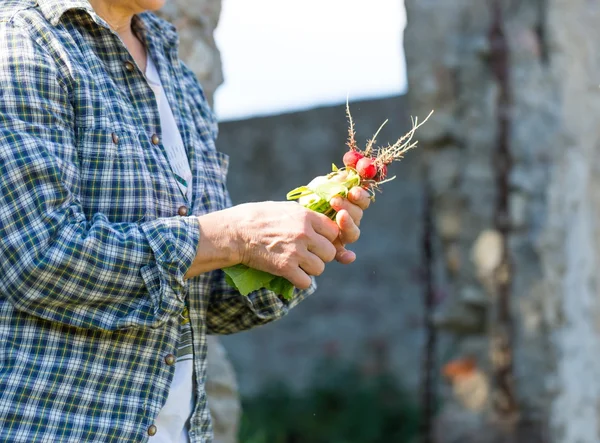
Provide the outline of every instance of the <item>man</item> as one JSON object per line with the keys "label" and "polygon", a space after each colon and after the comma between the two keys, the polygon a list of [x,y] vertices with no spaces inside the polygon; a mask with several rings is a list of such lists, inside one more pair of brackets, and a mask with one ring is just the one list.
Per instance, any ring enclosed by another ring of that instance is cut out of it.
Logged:
{"label": "man", "polygon": [[[368,193],[357,188],[347,199],[331,201],[339,213],[335,222],[291,202],[264,202],[232,206],[225,185],[228,157],[215,149],[216,121],[193,74],[177,59],[177,37],[174,28],[147,11],[160,9],[164,0],[4,0],[0,7],[0,390],[0,442],[116,441],[211,442],[212,433],[204,386],[206,367],[206,334],[229,334],[276,320],[314,290],[313,276],[320,275],[328,261],[352,262],[356,256],[343,246],[358,240],[360,219],[369,202]],[[299,289],[290,303],[265,290],[244,297],[226,286],[221,268],[240,263],[285,277]]]}

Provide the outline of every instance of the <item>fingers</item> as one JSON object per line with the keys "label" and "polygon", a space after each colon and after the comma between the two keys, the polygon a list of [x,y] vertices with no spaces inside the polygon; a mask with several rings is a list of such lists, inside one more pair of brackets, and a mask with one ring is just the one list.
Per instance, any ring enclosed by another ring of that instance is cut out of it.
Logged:
{"label": "fingers", "polygon": [[[296,287],[303,289],[312,285],[312,276],[322,275],[327,263],[336,260],[342,263],[351,263],[356,257],[354,253],[345,249],[344,244],[356,241],[360,234],[357,224],[362,217],[362,208],[358,205],[347,200],[339,203],[342,208],[337,213],[334,221],[324,215],[290,202],[266,202],[251,204],[242,209],[245,215],[239,217],[239,221],[244,221],[244,229],[236,238],[237,243],[245,245],[246,250],[240,254],[243,264],[253,268],[286,278]],[[359,193],[356,197],[358,202],[364,201]]]}
{"label": "fingers", "polygon": [[363,216],[363,210],[358,206],[354,204],[348,200],[340,197],[335,197],[330,201],[331,207],[337,211],[337,212],[344,211],[348,212],[356,225],[358,226]]}
{"label": "fingers", "polygon": [[301,257],[299,262],[299,266],[306,274],[314,276],[319,276],[324,272],[325,268],[325,263],[316,255],[310,252],[306,252],[308,253]]}
{"label": "fingers", "polygon": [[334,243],[338,238],[337,236],[333,243],[328,239],[320,235],[316,234],[310,238],[309,237],[309,242],[307,247],[308,251],[318,257],[322,262],[327,263],[332,261],[335,259],[337,251],[335,245],[334,247]]}
{"label": "fingers", "polygon": [[326,238],[332,244],[338,237],[340,233],[339,230],[339,226],[333,221],[326,216],[313,211],[308,210],[310,215],[310,222],[315,232]]}
{"label": "fingers", "polygon": [[296,267],[287,274],[283,276],[292,283],[296,288],[301,289],[308,289],[312,283],[312,279],[301,267]]}
{"label": "fingers", "polygon": [[[325,271],[325,263],[335,260],[342,264],[349,264],[355,261],[357,255],[352,251],[348,250],[343,246],[347,243],[352,243],[359,239],[360,233],[357,223],[362,217],[362,209],[356,205],[345,200],[339,199],[340,201],[333,203],[340,203],[341,209],[337,209],[336,222],[333,222],[325,217],[325,221],[318,216],[313,224],[316,234],[309,237],[309,241],[307,247],[308,253],[304,254],[298,266],[308,275],[319,276]],[[352,216],[350,210],[354,215],[356,222]]]}
{"label": "fingers", "polygon": [[356,224],[348,211],[344,210],[339,210],[336,216],[336,221],[340,229],[340,234],[339,238],[342,244],[353,243],[357,241],[360,236],[360,229]]}
{"label": "fingers", "polygon": [[360,187],[356,186],[351,189],[348,194],[348,200],[359,207],[363,210],[366,210],[370,205],[371,201],[371,197],[370,193],[366,190]]}
{"label": "fingers", "polygon": [[337,257],[338,252],[335,246],[327,241],[325,238],[321,237],[323,239],[322,243],[329,246],[322,249],[326,252],[322,252],[320,248],[324,245],[320,245],[317,249],[327,257],[324,259],[320,256],[308,250],[300,259],[297,267],[291,271],[291,277],[287,277],[298,289],[307,289],[312,282],[311,276],[320,276],[325,270],[325,263],[331,261]]}
{"label": "fingers", "polygon": [[360,231],[359,226],[363,216],[363,211],[367,209],[372,201],[369,192],[362,188],[356,186],[350,190],[346,199],[339,197],[334,197],[330,202],[331,206],[337,211],[336,221],[340,229],[340,233],[339,237],[334,243],[337,250],[335,260],[343,264],[349,264],[355,261],[356,257],[355,253],[345,248],[344,244],[356,242],[360,235]]}
{"label": "fingers", "polygon": [[[363,188],[359,186],[355,186],[349,191],[348,196],[348,200],[360,207],[361,209],[366,210],[369,206],[371,202],[371,196],[368,191]],[[343,183],[347,178],[347,171],[340,171],[335,175],[330,180],[334,182],[338,182]]]}
{"label": "fingers", "polygon": [[355,253],[345,248],[341,241],[337,240],[334,244],[336,248],[336,255],[335,260],[342,264],[349,264],[355,261],[356,257]]}

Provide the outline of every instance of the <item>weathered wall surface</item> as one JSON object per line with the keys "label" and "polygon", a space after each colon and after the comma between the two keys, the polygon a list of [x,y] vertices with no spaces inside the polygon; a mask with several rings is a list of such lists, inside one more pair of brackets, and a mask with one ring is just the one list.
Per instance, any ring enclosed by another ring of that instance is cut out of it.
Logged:
{"label": "weathered wall surface", "polygon": [[[423,129],[421,139],[428,145],[431,156],[430,180],[435,190],[434,212],[439,225],[436,234],[443,245],[439,254],[446,265],[444,284],[451,290],[437,312],[438,325],[458,339],[452,358],[476,357],[478,375],[466,395],[459,389],[469,377],[454,377],[445,397],[446,405],[439,419],[440,441],[484,441],[481,428],[510,409],[507,394],[512,389],[497,382],[503,358],[512,357],[512,381],[520,415],[516,418],[521,427],[538,428],[527,441],[599,442],[600,382],[597,268],[598,240],[600,124],[600,57],[595,44],[600,36],[600,4],[582,0],[491,1],[465,0],[452,2],[407,0],[408,24],[405,39],[412,113],[422,114],[435,108],[435,119]],[[498,343],[503,323],[513,330],[512,353],[506,353]],[[477,409],[467,403],[475,391],[492,393]],[[502,314],[504,299],[510,300],[508,324]],[[512,266],[502,265],[505,246]],[[503,132],[510,156],[502,155]],[[501,211],[503,196],[509,204]]]}
{"label": "weathered wall surface", "polygon": [[207,96],[212,104],[214,92],[223,81],[220,53],[214,40],[214,32],[218,24],[221,8],[221,0],[169,0],[160,12],[161,16],[176,26],[180,37],[180,56],[198,77],[204,89]]}
{"label": "weathered wall surface", "polygon": [[[221,0],[174,0],[167,2],[159,14],[176,26],[180,37],[180,56],[195,73],[203,87],[208,99],[212,105],[214,92],[223,81],[220,55],[215,43],[213,35],[218,22],[221,8]],[[213,423],[216,443],[234,443],[238,441],[237,436],[241,411],[235,375],[227,354],[217,337],[208,337],[208,365],[206,386]]]}
{"label": "weathered wall surface", "polygon": [[[398,178],[387,185],[366,214],[361,226],[362,236],[354,247],[358,261],[346,267],[333,262],[318,280],[319,289],[285,318],[268,326],[222,339],[238,372],[239,385],[242,393],[253,394],[265,383],[282,380],[299,389],[309,384],[315,366],[322,358],[335,356],[366,371],[377,371],[380,367],[389,365],[402,381],[414,388],[418,387],[422,332],[420,263],[421,259],[422,177],[419,159],[420,152],[417,148],[389,170]],[[218,148],[231,156],[228,184],[234,203],[265,200],[283,200],[288,191],[311,180],[315,176],[329,172],[331,163],[341,164],[341,158],[346,149],[347,124],[344,104],[291,114],[221,124]],[[403,96],[386,99],[351,103],[351,110],[357,127],[358,141],[362,143],[372,136],[383,121],[390,120],[379,136],[381,144],[385,144],[404,134],[410,122]]]}

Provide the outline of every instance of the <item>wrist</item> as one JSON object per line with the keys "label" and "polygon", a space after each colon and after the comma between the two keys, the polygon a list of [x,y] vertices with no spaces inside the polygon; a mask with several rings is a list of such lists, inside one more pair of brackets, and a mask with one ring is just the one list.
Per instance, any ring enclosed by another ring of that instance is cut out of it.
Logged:
{"label": "wrist", "polygon": [[204,238],[204,246],[208,250],[212,251],[212,259],[216,262],[224,264],[222,267],[235,265],[241,262],[241,243],[238,232],[239,223],[235,217],[235,213],[228,209],[207,214],[199,217],[201,246]]}
{"label": "wrist", "polygon": [[222,210],[200,216],[197,218],[199,226],[199,240],[195,259],[186,275],[187,278],[196,276],[203,273],[235,265],[240,263],[242,259],[241,254],[242,249],[238,233],[237,224],[230,210]]}

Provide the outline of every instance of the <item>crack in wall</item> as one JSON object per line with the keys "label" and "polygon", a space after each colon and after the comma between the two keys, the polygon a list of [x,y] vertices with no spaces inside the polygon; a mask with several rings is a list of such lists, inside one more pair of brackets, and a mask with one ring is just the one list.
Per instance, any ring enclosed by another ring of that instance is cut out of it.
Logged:
{"label": "crack in wall", "polygon": [[436,390],[436,381],[434,375],[436,366],[435,359],[437,344],[437,332],[434,320],[434,315],[436,300],[434,284],[434,257],[432,241],[434,233],[433,210],[433,202],[431,186],[429,180],[429,168],[426,162],[424,184],[423,231],[421,243],[423,252],[424,288],[424,322],[426,335],[422,366],[422,410],[421,437],[423,443],[434,443],[433,422],[435,411],[435,403],[437,399]]}
{"label": "crack in wall", "polygon": [[503,243],[502,259],[495,273],[493,285],[495,295],[491,311],[492,319],[490,329],[490,350],[493,381],[492,407],[495,416],[503,424],[512,427],[516,424],[515,420],[519,412],[514,384],[513,367],[513,348],[514,326],[511,313],[512,271],[508,239],[511,230],[509,208],[510,187],[509,178],[512,165],[512,158],[510,150],[511,116],[510,51],[504,28],[503,0],[495,0],[492,4],[492,19],[488,36],[490,47],[489,65],[498,87],[496,106],[497,132],[493,157],[496,183],[496,195],[494,221],[495,229],[501,234]]}
{"label": "crack in wall", "polygon": [[534,30],[538,38],[540,46],[540,60],[543,65],[549,65],[549,46],[547,32],[547,20],[548,0],[537,0],[537,23]]}

